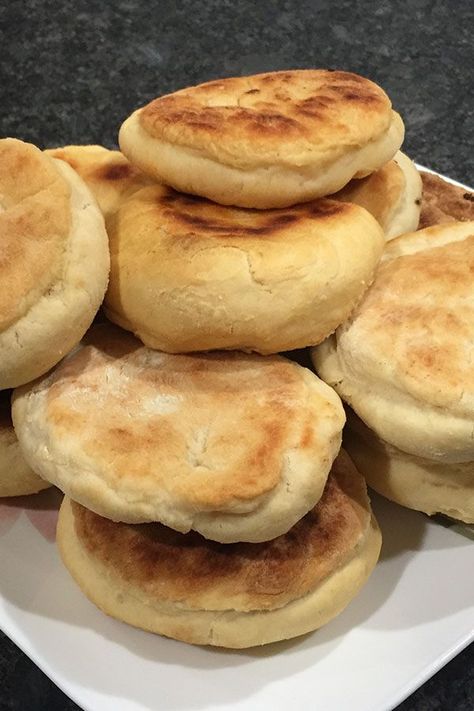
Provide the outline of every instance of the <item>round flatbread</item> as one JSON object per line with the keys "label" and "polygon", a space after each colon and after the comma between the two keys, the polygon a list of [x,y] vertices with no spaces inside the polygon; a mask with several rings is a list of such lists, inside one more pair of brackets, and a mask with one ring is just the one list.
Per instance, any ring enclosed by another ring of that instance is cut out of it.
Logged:
{"label": "round flatbread", "polygon": [[132,525],[116,523],[100,517],[66,498],[60,510],[57,539],[63,561],[86,595],[107,614],[140,628],[191,643],[240,648],[255,646],[300,635],[320,627],[339,614],[365,583],[377,561],[381,543],[380,532],[371,512],[363,480],[345,454],[341,453],[336,461],[321,500],[290,532],[269,542],[256,544],[235,543],[226,546],[210,542],[195,533],[182,535],[158,524]]}
{"label": "round flatbread", "polygon": [[14,139],[1,139],[0,144],[0,236],[1,242],[0,267],[0,389],[10,388],[29,381],[44,373],[62,358],[80,340],[92,321],[102,301],[107,284],[109,268],[108,242],[102,215],[85,184],[70,167],[61,161],[55,161],[33,146]]}
{"label": "round flatbread", "polygon": [[307,369],[281,357],[264,357],[234,352],[187,356],[166,354],[150,350],[127,333],[106,325],[93,328],[87,344],[59,365],[50,375],[15,392],[13,403],[14,425],[28,462],[44,477],[77,501],[105,517],[135,523],[157,520],[179,531],[197,530],[207,537],[222,542],[267,540],[285,532],[315,505],[321,495],[333,461],[340,447],[344,413],[338,396]]}
{"label": "round flatbread", "polygon": [[474,461],[473,423],[474,419],[474,360],[472,356],[474,333],[473,275],[474,271],[474,222],[456,222],[432,227],[403,236],[389,243],[374,283],[348,321],[329,339],[313,351],[314,362],[319,375],[333,387],[380,439],[409,454],[439,462],[457,463]]}
{"label": "round flatbread", "polygon": [[319,343],[346,319],[371,282],[384,246],[383,232],[376,220],[362,207],[332,200],[322,199],[283,210],[259,211],[219,206],[204,199],[181,194],[162,184],[138,191],[124,204],[109,225],[111,260],[111,277],[105,301],[106,314],[112,321],[133,332],[148,346],[168,352],[187,352],[217,349],[238,349],[269,354]]}
{"label": "round flatbread", "polygon": [[293,70],[217,80],[182,90],[155,100],[132,114],[121,127],[119,139],[121,149],[132,163],[151,176],[183,192],[204,196],[220,204],[257,208],[284,207],[334,193],[355,177],[363,177],[378,169],[393,157],[403,141],[404,129],[400,116],[392,110],[390,100],[383,90],[368,79],[347,72],[323,70]]}

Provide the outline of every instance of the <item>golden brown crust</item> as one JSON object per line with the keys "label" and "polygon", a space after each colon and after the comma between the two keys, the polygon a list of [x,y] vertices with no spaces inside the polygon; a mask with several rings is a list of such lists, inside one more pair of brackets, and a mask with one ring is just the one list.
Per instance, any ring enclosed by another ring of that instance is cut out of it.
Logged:
{"label": "golden brown crust", "polygon": [[[103,459],[114,453],[114,470],[119,479],[148,477],[152,462],[157,462],[167,453],[178,460],[174,478],[161,467],[152,467],[156,485],[175,491],[192,507],[222,508],[236,500],[251,499],[267,492],[276,486],[280,477],[280,451],[289,436],[292,400],[303,396],[304,387],[297,370],[278,358],[256,364],[255,357],[238,354],[203,354],[187,356],[159,354],[153,364],[152,355],[128,334],[118,333],[116,341],[109,338],[112,329],[107,328],[105,337],[94,338],[94,350],[87,347],[56,370],[48,391],[47,418],[62,433],[73,430],[79,431],[88,422],[84,451],[93,458]],[[259,421],[246,435],[238,467],[238,480],[234,471],[229,471],[226,455],[231,439],[225,412],[237,419],[241,407],[249,423]],[[187,418],[196,422],[196,440],[200,439],[198,421],[209,421],[209,392],[217,417],[212,432],[203,433],[204,442],[196,441],[193,453],[180,425]],[[299,444],[302,448],[314,446],[314,434],[309,417]],[[107,384],[122,368],[127,372],[122,382],[104,390],[104,377]],[[104,420],[103,407],[93,408],[102,400],[112,420]],[[81,390],[76,394],[74,409],[69,406],[76,386]],[[256,390],[266,399],[264,403],[255,400]],[[149,417],[139,417],[141,408],[149,411]],[[179,407],[186,400],[185,409]]]}
{"label": "golden brown crust", "polygon": [[[10,388],[30,382],[50,369],[77,344],[91,323],[102,301],[107,282],[110,263],[108,241],[103,218],[87,186],[68,164],[45,155],[32,146],[12,139],[6,139],[1,142],[0,152],[5,153],[5,162],[0,161],[4,172],[13,171],[4,184],[9,188],[4,212],[0,214],[2,249],[0,263],[0,388]],[[38,190],[38,184],[45,186],[15,205],[8,203],[30,190]],[[45,176],[52,181],[45,184]],[[16,193],[13,184],[19,184]]]}
{"label": "golden brown crust", "polygon": [[423,191],[419,229],[438,224],[455,221],[469,221],[474,220],[474,192],[455,186],[436,175],[426,172],[421,172],[423,184]]}
{"label": "golden brown crust", "polygon": [[140,118],[143,127],[152,136],[180,146],[192,148],[239,168],[247,168],[257,162],[272,164],[276,152],[283,163],[301,166],[313,161],[315,152],[322,156],[329,152],[334,156],[343,154],[348,148],[358,147],[376,139],[387,130],[391,120],[391,103],[384,91],[372,82],[355,74],[340,71],[318,70],[293,70],[217,80],[179,91],[152,101],[142,110]]}
{"label": "golden brown crust", "polygon": [[474,406],[474,361],[472,357],[474,338],[474,314],[472,300],[472,277],[474,269],[474,222],[454,222],[428,228],[399,237],[388,244],[374,283],[349,320],[338,329],[335,335],[315,350],[313,355],[318,373],[349,403],[361,418],[381,438],[403,451],[425,458],[454,463],[474,460],[472,429]]}
{"label": "golden brown crust", "polygon": [[260,211],[219,206],[204,199],[180,194],[161,184],[141,190],[130,198],[110,224],[111,275],[105,303],[108,316],[120,325],[133,331],[150,347],[170,352],[184,352],[215,349],[241,349],[269,353],[301,347],[321,341],[345,319],[371,280],[383,247],[383,233],[375,220],[363,209],[351,204],[324,199],[283,209]]}
{"label": "golden brown crust", "polygon": [[354,203],[368,210],[377,220],[384,230],[386,241],[391,240],[403,234],[417,229],[419,223],[422,186],[421,178],[414,163],[399,150],[393,159],[367,177],[350,181],[344,188],[333,196],[336,199]]}
{"label": "golden brown crust", "polygon": [[261,209],[284,207],[326,196],[338,191],[354,177],[361,178],[378,169],[393,157],[403,141],[404,125],[383,90],[368,80],[350,73],[324,70],[296,70],[224,79],[193,87],[156,99],[127,118],[119,131],[119,143],[124,154],[147,174],[181,192],[204,196],[219,204]]}
{"label": "golden brown crust", "polygon": [[191,249],[196,240],[195,235],[212,241],[213,246],[219,245],[245,247],[259,247],[273,239],[277,240],[288,239],[294,233],[296,238],[310,226],[311,222],[323,222],[349,215],[353,210],[343,203],[327,199],[323,199],[282,209],[261,211],[221,206],[201,197],[182,194],[166,186],[157,185],[149,188],[148,192],[141,192],[139,196],[149,210],[151,201],[160,225],[168,239],[167,250],[178,240],[177,248],[183,251]]}
{"label": "golden brown crust", "polygon": [[112,519],[131,522],[160,521],[180,531],[199,530],[208,537],[225,542],[239,540],[266,540],[289,529],[319,499],[332,463],[339,447],[344,416],[338,397],[311,372],[281,357],[266,358],[234,352],[188,356],[163,354],[144,347],[130,335],[109,325],[95,326],[83,348],[61,363],[46,379],[14,393],[14,423],[25,453],[41,474],[79,502]]}
{"label": "golden brown crust", "polygon": [[[273,359],[261,364],[263,370],[255,369],[255,358],[234,354],[208,354],[192,356],[167,356],[160,353],[152,364],[152,356],[130,335],[117,332],[116,340],[110,338],[111,329],[107,328],[103,337],[94,338],[94,349],[86,348],[57,369],[48,391],[47,417],[60,432],[78,430],[88,421],[88,435],[83,449],[92,457],[101,459],[114,453],[114,468],[118,478],[149,476],[151,461],[158,462],[166,451],[178,460],[176,475],[189,458],[186,475],[172,478],[158,466],[154,473],[156,484],[174,490],[192,506],[224,507],[236,499],[251,499],[272,489],[280,478],[280,449],[288,438],[291,413],[290,401],[303,393],[298,371],[282,360]],[[234,472],[228,472],[225,454],[230,443],[225,414],[231,401],[231,409],[237,420],[238,405],[244,409],[249,422],[260,420],[259,425],[246,434],[237,482]],[[186,397],[188,412],[179,408],[178,421],[190,416],[197,421],[209,419],[205,411],[210,404],[204,398],[211,392],[213,409],[219,414],[212,433],[206,433],[206,442],[195,442],[195,452],[188,451],[189,444],[177,421],[177,408]],[[122,382],[101,392],[114,371],[118,374],[121,368],[128,371]],[[312,446],[314,434],[309,420],[300,443],[301,447]],[[270,386],[264,408],[255,399],[255,391],[265,388],[265,382]],[[105,422],[102,407],[94,408],[97,398],[107,398],[102,402],[113,419]],[[156,408],[156,417],[139,418],[140,408]],[[76,387],[80,388],[74,408],[70,408],[70,398]]]}
{"label": "golden brown crust", "polygon": [[71,225],[70,202],[70,189],[50,161],[35,146],[10,138],[0,140],[0,231],[2,247],[0,261],[0,331],[4,331],[23,316],[28,310],[57,280],[61,272],[63,253]]}
{"label": "golden brown crust", "polygon": [[[409,393],[418,398],[426,399],[434,405],[442,407],[451,401],[453,405],[462,401],[463,393],[467,396],[466,385],[474,382],[474,363],[466,355],[466,345],[474,342],[474,323],[471,309],[462,308],[464,299],[472,290],[474,259],[474,223],[471,234],[461,241],[429,248],[429,232],[426,250],[393,259],[382,264],[376,280],[358,316],[358,328],[371,335],[374,344],[398,344],[396,352],[397,370]],[[408,333],[412,335],[401,341],[401,336]],[[433,387],[435,381],[439,387]]]}
{"label": "golden brown crust", "polygon": [[354,179],[340,191],[332,196],[334,199],[346,202],[352,202],[368,210],[385,229],[392,211],[402,197],[405,186],[405,181],[403,173],[396,161],[392,160],[370,175],[360,179]]}
{"label": "golden brown crust", "polygon": [[67,162],[81,177],[86,183],[96,199],[106,221],[116,212],[122,202],[136,191],[150,183],[150,179],[128,161],[120,151],[113,150],[97,145],[72,145],[64,147],[46,150],[45,153],[53,157]]}
{"label": "golden brown crust", "polygon": [[245,611],[274,609],[308,593],[350,557],[366,534],[370,520],[368,501],[362,478],[358,475],[348,457],[343,453],[337,458],[322,498],[316,507],[286,534],[266,543],[254,544],[239,543],[224,545],[211,542],[194,533],[183,535],[158,524],[132,525],[115,523],[100,517],[74,502],[75,532],[87,552],[112,573],[121,577],[132,587],[142,590],[150,600],[183,604],[186,608]]}

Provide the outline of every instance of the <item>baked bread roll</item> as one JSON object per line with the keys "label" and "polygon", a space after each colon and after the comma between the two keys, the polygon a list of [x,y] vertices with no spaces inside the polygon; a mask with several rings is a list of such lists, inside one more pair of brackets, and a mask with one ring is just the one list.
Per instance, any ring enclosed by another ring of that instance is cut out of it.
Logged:
{"label": "baked bread roll", "polygon": [[79,176],[64,162],[51,159],[33,146],[14,139],[1,139],[0,144],[0,225],[2,245],[2,257],[0,264],[0,389],[10,388],[30,381],[47,371],[78,343],[92,321],[102,301],[107,284],[109,268],[108,242],[103,218],[91,194]]}
{"label": "baked bread roll", "polygon": [[309,370],[279,356],[265,358],[236,352],[192,355],[170,355],[148,349],[130,335],[108,324],[92,328],[87,343],[45,378],[14,392],[13,413],[15,428],[27,460],[36,471],[75,500],[103,516],[132,523],[158,521],[181,532],[196,530],[206,537],[223,542],[268,540],[288,530],[318,502],[334,459],[340,447],[344,413],[339,397]]}
{"label": "baked bread roll", "polygon": [[365,178],[353,180],[333,197],[339,200],[354,203],[366,209],[375,217],[382,227],[387,241],[418,228],[422,198],[422,181],[419,173],[414,163],[402,152],[398,151],[394,158],[375,172]]}
{"label": "baked bread roll", "polygon": [[17,438],[15,434],[11,418],[10,390],[2,390],[0,394],[0,497],[10,497],[36,493],[43,489],[48,488],[50,484],[35,474],[23,458]]}
{"label": "baked bread roll", "polygon": [[79,174],[95,197],[106,222],[111,215],[115,213],[123,201],[139,189],[151,183],[150,179],[138,169],[131,165],[127,159],[118,150],[111,150],[98,145],[70,145],[60,148],[49,149],[44,152],[54,158],[65,161]]}
{"label": "baked bread roll", "polygon": [[379,437],[405,452],[440,461],[457,462],[474,460],[474,440],[472,436],[474,413],[474,361],[469,357],[474,341],[474,307],[471,302],[474,264],[474,222],[456,222],[429,228],[405,235],[387,245],[375,282],[350,318],[328,340],[312,352],[317,371],[341,396]]}
{"label": "baked bread roll", "polygon": [[321,341],[346,319],[371,282],[385,243],[382,229],[367,211],[355,205],[324,199],[282,210],[258,211],[219,206],[203,199],[181,194],[163,185],[157,185],[139,191],[126,201],[108,225],[111,255],[111,276],[104,306],[107,316],[117,324],[133,332],[148,346],[168,352],[187,352],[217,349],[237,349],[267,354],[312,345]]}
{"label": "baked bread roll", "polygon": [[[390,458],[390,466],[404,472],[403,476],[408,480],[410,468],[413,484],[404,497],[404,504],[432,513],[434,509],[455,512],[465,521],[474,518],[474,441],[473,437],[474,405],[474,361],[471,356],[474,342],[474,305],[472,300],[474,264],[474,222],[452,222],[411,233],[394,240],[388,245],[374,283],[349,320],[313,352],[313,360],[320,377],[333,387],[381,442],[385,457]],[[374,487],[385,493],[389,489],[376,483],[382,479],[379,454],[373,463],[374,475],[361,465]],[[438,491],[427,495],[425,504],[420,503],[424,492],[436,486]],[[444,489],[434,482],[441,477],[444,471],[446,476]],[[448,488],[450,492],[443,509],[443,491]],[[401,497],[392,492],[390,498],[401,501]],[[370,440],[371,451],[379,450]],[[464,483],[453,486],[453,480]]]}
{"label": "baked bread roll", "polygon": [[65,498],[60,511],[57,536],[60,553],[66,566],[89,599],[109,615],[137,627],[190,643],[239,648],[251,647],[301,635],[320,627],[339,614],[365,583],[377,561],[381,543],[380,531],[370,509],[364,482],[346,455],[342,451],[335,463],[321,501],[290,532],[269,542],[256,544],[237,543],[225,546],[208,541],[194,533],[183,535],[158,524],[132,525],[112,522]]}
{"label": "baked bread roll", "polygon": [[122,125],[119,136],[121,150],[133,164],[154,178],[184,192],[203,196],[220,204],[263,209],[287,206],[335,193],[353,178],[363,177],[378,169],[392,158],[403,142],[404,125],[384,91],[368,79],[347,72],[323,70],[292,70],[216,80],[158,98],[133,113]]}

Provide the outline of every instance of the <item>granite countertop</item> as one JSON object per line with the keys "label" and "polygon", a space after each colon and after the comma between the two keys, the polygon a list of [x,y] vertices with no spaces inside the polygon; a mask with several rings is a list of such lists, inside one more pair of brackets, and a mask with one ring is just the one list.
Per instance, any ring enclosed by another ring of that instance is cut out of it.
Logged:
{"label": "granite countertop", "polygon": [[[131,110],[156,96],[184,86],[220,76],[294,67],[332,67],[355,71],[374,79],[385,88],[406,124],[405,151],[415,160],[470,185],[474,182],[474,110],[472,68],[474,64],[473,22],[474,6],[471,0],[414,0],[407,2],[384,0],[336,0],[327,3],[316,0],[262,2],[218,0],[203,2],[161,0],[155,4],[136,0],[96,3],[89,0],[65,0],[61,3],[31,0],[21,3],[4,3],[0,6],[1,98],[0,135],[13,135],[43,147],[75,143],[98,143],[114,147],[119,125]],[[0,709],[28,711],[63,711],[77,709],[10,641],[0,634]],[[472,711],[474,707],[474,651],[471,645],[398,708],[404,711]]]}

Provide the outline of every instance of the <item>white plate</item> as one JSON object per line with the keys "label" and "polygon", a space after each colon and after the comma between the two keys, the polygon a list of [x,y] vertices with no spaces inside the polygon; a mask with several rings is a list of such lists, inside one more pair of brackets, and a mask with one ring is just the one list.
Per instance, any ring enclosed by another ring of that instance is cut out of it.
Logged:
{"label": "white plate", "polygon": [[53,542],[58,493],[48,490],[37,496],[18,499],[16,503],[0,504],[0,627],[61,689],[87,711],[198,711],[202,709],[248,711],[317,708],[326,711],[389,711],[474,639],[474,574],[472,541],[454,530],[439,525],[423,515],[401,508],[374,495],[374,507],[384,538],[381,560],[363,591],[338,618],[320,631],[290,642],[279,643],[253,651],[232,652],[193,647],[136,630],[102,615],[80,592],[60,562]]}
{"label": "white plate", "polygon": [[136,630],[104,616],[83,596],[61,564],[53,542],[55,509],[47,511],[47,506],[58,502],[57,492],[44,492],[35,499],[29,497],[26,509],[0,505],[0,627],[67,694],[88,711],[143,711],[151,709],[191,711],[208,708],[241,710],[313,708],[336,711],[350,707],[352,711],[385,711],[395,706],[474,638],[474,574],[472,541],[422,515],[374,497],[374,507],[383,531],[384,543],[381,560],[364,590],[336,620],[317,632],[292,642],[280,643],[254,651],[232,652],[193,647]]}

